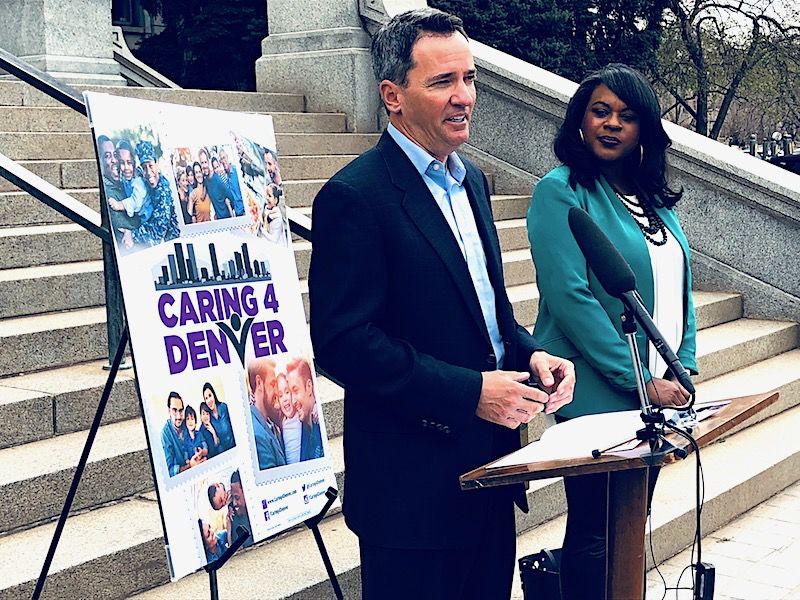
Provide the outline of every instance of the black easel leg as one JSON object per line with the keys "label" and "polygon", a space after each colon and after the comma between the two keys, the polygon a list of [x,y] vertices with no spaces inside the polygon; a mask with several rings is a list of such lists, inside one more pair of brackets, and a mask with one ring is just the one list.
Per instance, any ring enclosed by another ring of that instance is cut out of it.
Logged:
{"label": "black easel leg", "polygon": [[318,526],[327,513],[338,494],[337,490],[330,486],[325,493],[327,500],[319,514],[305,521],[305,525],[312,531],[326,570],[337,600],[343,600],[344,598],[341,588],[333,568]]}
{"label": "black easel leg", "polygon": [[321,533],[317,525],[309,527],[313,534],[333,589],[337,600],[343,600],[344,597],[340,586],[322,538]]}
{"label": "black easel leg", "polygon": [[38,600],[41,594],[67,518],[69,514],[81,478],[87,464],[90,452],[98,430],[118,371],[124,355],[128,340],[128,330],[125,326],[122,331],[112,365],[93,421],[86,440],[82,454],[77,467],[70,487],[43,566],[31,599]]}
{"label": "black easel leg", "polygon": [[217,569],[211,569],[207,571],[209,575],[210,595],[210,600],[219,600],[218,588],[217,577]]}

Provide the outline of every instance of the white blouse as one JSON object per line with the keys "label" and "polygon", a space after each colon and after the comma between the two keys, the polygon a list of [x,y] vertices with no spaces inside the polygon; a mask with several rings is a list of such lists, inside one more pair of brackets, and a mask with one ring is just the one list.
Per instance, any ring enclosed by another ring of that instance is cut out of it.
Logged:
{"label": "white blouse", "polygon": [[[646,245],[649,253],[653,275],[654,295],[653,321],[669,346],[676,353],[682,341],[684,325],[684,302],[685,268],[683,252],[677,240],[667,228],[667,241],[664,245],[658,246],[646,241]],[[667,365],[650,342],[648,346],[648,368],[654,377],[663,378],[667,371]],[[631,216],[645,226],[649,224],[646,217]],[[625,195],[630,204],[639,204],[637,197]]]}

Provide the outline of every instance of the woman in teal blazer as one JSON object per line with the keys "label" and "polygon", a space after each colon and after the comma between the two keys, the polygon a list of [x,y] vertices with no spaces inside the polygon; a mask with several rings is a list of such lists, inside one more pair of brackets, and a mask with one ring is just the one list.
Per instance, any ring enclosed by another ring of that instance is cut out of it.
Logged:
{"label": "woman in teal blazer", "polygon": [[[588,212],[632,267],[645,307],[653,314],[658,299],[679,344],[676,353],[687,370],[696,373],[695,347],[696,329],[692,298],[689,246],[673,209],[682,192],[670,189],[666,180],[666,150],[671,143],[661,123],[659,103],[651,86],[639,73],[622,64],[611,64],[586,78],[572,98],[553,148],[563,164],[545,175],[536,186],[528,214],[528,230],[540,293],[539,308],[534,334],[548,352],[573,360],[577,380],[573,402],[558,411],[558,421],[583,415],[640,408],[629,351],[621,330],[622,302],[606,293],[590,269],[569,228],[567,214],[573,205]],[[604,598],[605,591],[605,532],[607,477],[590,475],[565,479],[569,514],[562,558],[562,586],[565,600]],[[648,397],[655,405],[682,405],[688,400],[688,392],[663,372],[663,364],[655,374],[645,367]],[[640,331],[636,336],[643,365],[647,368],[649,344]]]}

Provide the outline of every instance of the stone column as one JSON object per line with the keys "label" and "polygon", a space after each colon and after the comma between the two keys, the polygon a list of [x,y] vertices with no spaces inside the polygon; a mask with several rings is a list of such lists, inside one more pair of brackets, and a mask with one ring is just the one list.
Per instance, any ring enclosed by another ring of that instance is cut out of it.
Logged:
{"label": "stone column", "polygon": [[262,56],[256,63],[257,90],[261,91],[298,93],[306,95],[308,111],[325,111],[346,112],[349,129],[355,132],[370,132],[379,130],[382,109],[371,67],[369,50],[371,38],[365,29],[365,24],[371,30],[400,10],[426,5],[425,0],[320,0],[316,2],[300,2],[296,0],[268,0],[269,35],[262,42]]}
{"label": "stone column", "polygon": [[112,43],[111,0],[1,0],[0,5],[0,46],[6,50],[53,76],[73,84],[92,84],[125,85],[124,79],[120,76],[118,64],[113,60]]}
{"label": "stone column", "polygon": [[305,94],[307,101],[307,110],[314,112],[345,112],[348,116],[348,129],[357,132],[377,131],[378,98],[369,53],[370,38],[361,25],[357,0],[321,0],[314,2],[299,2],[295,0],[268,0],[269,35],[262,41],[262,57],[256,61],[257,90],[262,91]]}

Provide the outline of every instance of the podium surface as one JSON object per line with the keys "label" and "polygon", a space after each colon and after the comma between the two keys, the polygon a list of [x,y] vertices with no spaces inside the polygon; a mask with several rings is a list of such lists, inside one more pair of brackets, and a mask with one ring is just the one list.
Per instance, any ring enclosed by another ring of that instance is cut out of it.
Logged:
{"label": "podium surface", "polygon": [[[645,558],[644,537],[647,514],[648,476],[650,467],[666,465],[679,460],[676,452],[692,453],[691,443],[678,434],[669,433],[664,436],[669,445],[666,450],[652,451],[648,443],[644,442],[631,449],[605,452],[598,459],[591,456],[551,460],[495,467],[490,463],[462,475],[460,481],[463,490],[514,484],[540,479],[602,473],[609,475],[609,494],[607,524],[607,600],[635,600],[643,598]],[[777,391],[731,399],[728,404],[694,426],[691,433],[700,448],[713,442],[735,427],[776,402],[779,396]]]}

